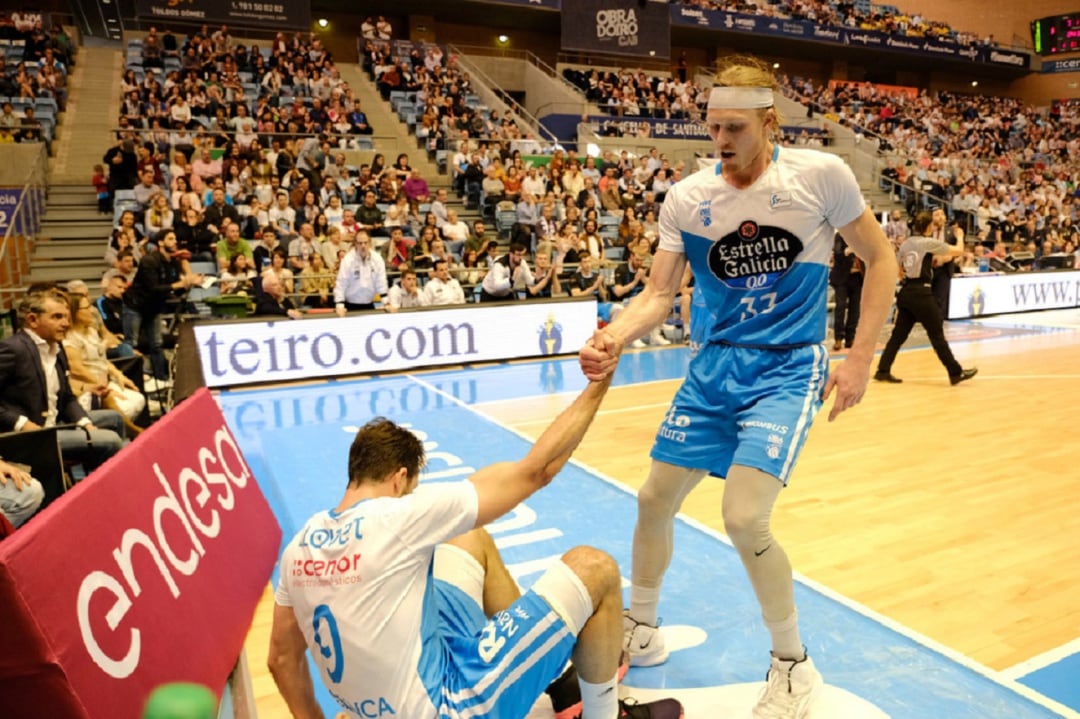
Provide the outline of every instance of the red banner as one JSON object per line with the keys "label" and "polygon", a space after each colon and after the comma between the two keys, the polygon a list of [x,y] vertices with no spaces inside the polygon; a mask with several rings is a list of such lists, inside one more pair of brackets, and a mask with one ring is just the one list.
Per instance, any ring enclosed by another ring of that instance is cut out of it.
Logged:
{"label": "red banner", "polygon": [[204,389],[189,398],[102,467],[0,545],[0,717],[137,718],[151,689],[165,682],[186,681],[204,684],[220,694],[241,650],[256,605],[268,580],[280,547],[281,531],[212,396]]}

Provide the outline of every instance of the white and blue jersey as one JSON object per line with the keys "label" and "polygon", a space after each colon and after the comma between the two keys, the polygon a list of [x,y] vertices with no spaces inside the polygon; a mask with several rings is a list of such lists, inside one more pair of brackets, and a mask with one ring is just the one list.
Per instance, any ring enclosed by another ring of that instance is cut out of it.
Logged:
{"label": "white and blue jersey", "polygon": [[483,613],[478,597],[434,576],[433,563],[437,545],[474,528],[478,509],[477,491],[471,481],[422,487],[408,497],[367,499],[341,512],[318,512],[290,542],[283,553],[275,602],[292,608],[324,684],[343,709],[358,717],[406,717],[410,719],[524,717],[543,689],[561,673],[577,639],[544,600],[531,591],[489,620]]}
{"label": "white and blue jersey", "polygon": [[760,347],[791,347],[823,342],[826,334],[827,273],[836,229],[857,220],[865,208],[854,173],[837,157],[814,150],[777,147],[772,161],[755,183],[746,189],[735,189],[720,176],[720,164],[698,172],[672,187],[663,203],[659,220],[661,249],[686,254],[712,315],[713,326],[707,331],[707,342]]}
{"label": "white and blue jersey", "polygon": [[736,189],[720,175],[720,165],[699,172],[674,186],[665,199],[660,216],[660,249],[686,254],[695,276],[695,300],[691,315],[691,341],[697,350],[687,376],[658,431],[651,457],[678,466],[701,469],[725,478],[733,463],[759,469],[786,482],[821,402],[820,395],[828,375],[828,356],[825,350],[827,277],[835,230],[856,220],[866,209],[853,173],[839,158],[815,150],[776,148],[769,166],[749,188]]}

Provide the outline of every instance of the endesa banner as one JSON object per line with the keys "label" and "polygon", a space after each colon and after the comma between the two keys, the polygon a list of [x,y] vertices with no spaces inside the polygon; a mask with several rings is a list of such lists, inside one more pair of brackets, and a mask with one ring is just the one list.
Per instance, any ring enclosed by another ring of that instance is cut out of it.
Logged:
{"label": "endesa banner", "polygon": [[373,313],[268,322],[205,323],[194,327],[206,385],[211,387],[411,369],[430,366],[576,353],[592,335],[597,323],[596,300],[566,300],[545,302],[535,301],[459,306],[449,309],[432,309],[394,313]]}
{"label": "endesa banner", "polygon": [[282,533],[214,399],[205,388],[181,404],[121,452],[0,544],[0,616],[4,617],[0,659],[0,717],[24,719],[138,719],[148,694],[160,684],[181,681],[201,683],[220,693],[237,660],[254,611],[278,555]]}
{"label": "endesa banner", "polygon": [[950,291],[948,319],[956,319],[1040,310],[1080,307],[1080,271],[1045,271],[996,275],[979,274],[954,276]]}
{"label": "endesa banner", "polygon": [[819,25],[809,21],[777,18],[720,11],[680,4],[670,6],[672,24],[696,26],[735,32],[743,32],[826,43],[896,51],[943,58],[1004,65],[1027,69],[1030,64],[1030,55],[1023,52],[977,46],[962,45],[945,38],[926,38],[899,36],[879,32],[828,25]]}
{"label": "endesa banner", "polygon": [[233,24],[240,26],[268,27],[275,29],[288,28],[310,30],[310,4],[304,0],[227,0],[223,2],[215,0],[135,0],[136,16],[151,23],[186,22],[190,23]]}

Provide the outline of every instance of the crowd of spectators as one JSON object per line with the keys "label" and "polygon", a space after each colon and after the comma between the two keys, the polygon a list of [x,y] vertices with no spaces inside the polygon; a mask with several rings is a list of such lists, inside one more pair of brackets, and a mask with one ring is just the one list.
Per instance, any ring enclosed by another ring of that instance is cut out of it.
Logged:
{"label": "crowd of spectators", "polygon": [[823,88],[803,79],[782,78],[787,94],[854,130],[867,141],[874,142],[887,162],[882,174],[883,187],[908,203],[909,210],[940,206],[990,249],[1002,242],[1007,252],[1030,252],[1037,258],[1045,254],[1074,254],[1080,244],[1078,208],[1080,196],[1080,102],[1059,102],[1048,113],[1014,98],[881,87],[867,83],[836,84]]}
{"label": "crowd of spectators", "polygon": [[997,44],[992,34],[981,38],[971,32],[955,30],[946,22],[927,18],[918,13],[907,13],[895,6],[872,4],[868,2],[829,2],[825,0],[768,0],[764,3],[753,0],[681,0],[682,4],[710,9],[783,19],[806,20],[820,24],[854,29],[876,31],[901,37],[916,38],[932,38],[968,46],[976,45],[993,46]]}
{"label": "crowd of spectators", "polygon": [[[450,273],[460,278],[462,285],[478,284],[480,300],[595,294],[609,310],[642,289],[657,238],[659,207],[668,188],[687,171],[682,163],[672,164],[655,149],[638,159],[625,152],[592,157],[557,148],[541,160],[528,154],[528,143],[512,120],[502,120],[470,100],[470,79],[440,47],[402,42],[382,43],[370,40],[364,44],[365,67],[397,110],[401,93],[413,93],[420,129],[429,128],[439,141],[426,143],[429,151],[445,150],[452,188],[437,190],[419,236],[409,251],[393,253],[404,266],[432,275],[432,257],[445,260]],[[470,202],[474,197],[485,218],[492,218],[509,248],[484,234],[489,223],[482,219],[467,225],[447,203],[450,191]],[[403,84],[382,83],[388,73]],[[651,340],[662,345],[666,340],[657,333]],[[409,112],[398,112],[408,122]]]}
{"label": "crowd of spectators", "polygon": [[[175,231],[181,251],[197,261],[216,262],[223,271],[237,253],[231,248],[247,246],[263,242],[270,233],[283,251],[310,231],[320,241],[332,230],[345,231],[353,213],[345,208],[359,201],[368,190],[394,194],[402,179],[377,157],[371,167],[358,168],[347,165],[342,150],[374,132],[360,104],[319,39],[312,35],[279,33],[266,48],[235,42],[226,25],[212,32],[207,26],[181,41],[167,31],[159,35],[155,27],[128,51],[129,63],[120,82],[123,96],[115,145],[107,150],[93,179],[104,212],[115,212],[116,225],[109,240],[105,261],[115,271],[131,274],[118,266],[131,254],[136,264],[164,231]],[[337,257],[323,256],[328,273],[337,265]]]}
{"label": "crowd of spectators", "polygon": [[363,68],[377,85],[384,99],[401,96],[408,102],[408,122],[414,129],[417,137],[429,151],[449,150],[462,140],[505,141],[535,140],[527,128],[523,127],[512,113],[502,117],[496,109],[482,108],[475,94],[470,74],[461,68],[454,57],[448,57],[444,48],[436,44],[366,39],[363,45]]}
{"label": "crowd of spectators", "polygon": [[5,42],[0,48],[0,143],[51,141],[56,122],[56,115],[67,107],[67,73],[74,66],[75,52],[71,39],[58,24],[45,31],[40,14],[13,14],[0,29]]}
{"label": "crowd of spectators", "polygon": [[701,121],[708,99],[708,88],[699,86],[691,80],[685,80],[677,76],[654,75],[641,70],[624,69],[619,71],[596,69],[588,71],[565,67],[562,74],[566,79],[581,90],[589,101],[597,104],[603,112],[624,117],[647,117],[680,120]]}

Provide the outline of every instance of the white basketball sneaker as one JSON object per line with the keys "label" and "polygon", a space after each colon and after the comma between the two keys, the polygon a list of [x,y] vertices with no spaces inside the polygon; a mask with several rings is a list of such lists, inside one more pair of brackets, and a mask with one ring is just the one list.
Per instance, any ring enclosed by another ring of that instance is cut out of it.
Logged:
{"label": "white basketball sneaker", "polygon": [[809,709],[823,687],[823,679],[807,654],[802,660],[784,660],[773,656],[767,676],[766,685],[752,713],[753,719],[802,719],[808,715]]}
{"label": "white basketball sneaker", "polygon": [[660,327],[655,327],[650,333],[648,340],[649,345],[654,346],[667,346],[671,344],[671,341],[665,338]]}
{"label": "white basketball sneaker", "polygon": [[654,626],[639,622],[632,618],[628,612],[624,611],[623,620],[624,633],[623,638],[623,649],[629,656],[629,661],[631,666],[645,667],[657,665],[666,661],[669,655],[664,644],[664,638],[659,629],[659,624]]}

